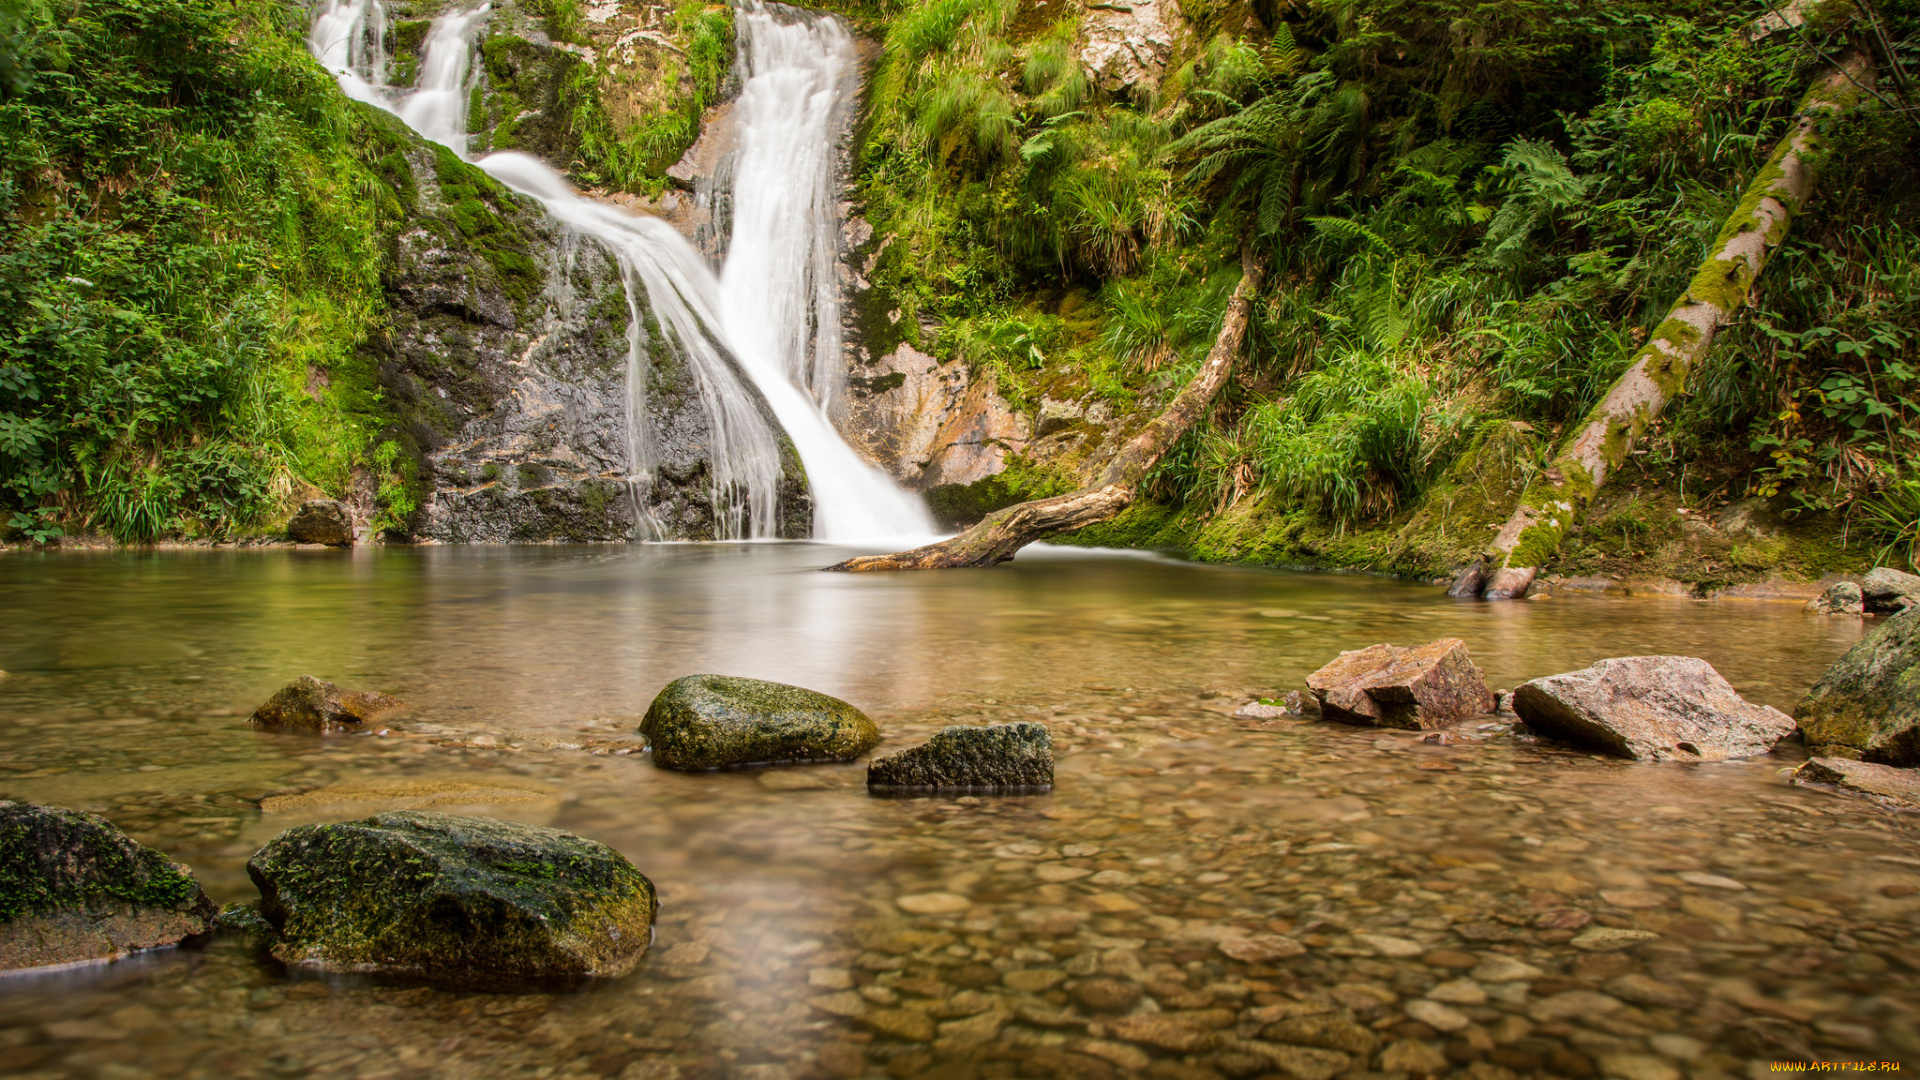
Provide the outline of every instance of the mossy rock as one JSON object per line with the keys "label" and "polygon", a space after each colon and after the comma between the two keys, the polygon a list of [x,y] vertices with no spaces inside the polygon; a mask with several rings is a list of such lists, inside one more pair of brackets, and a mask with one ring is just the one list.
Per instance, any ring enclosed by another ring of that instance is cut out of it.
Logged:
{"label": "mossy rock", "polygon": [[135,842],[100,815],[15,801],[0,801],[0,970],[16,970],[110,959],[137,951],[173,945],[190,936],[205,933],[216,910],[187,867]]}
{"label": "mossy rock", "polygon": [[393,974],[452,988],[495,990],[562,987],[627,973],[647,949],[657,908],[653,884],[621,855],[604,845],[565,832],[506,821],[414,811],[396,811],[353,822],[297,827],[281,834],[254,855],[247,867],[262,896],[259,913],[273,929],[272,955],[284,963],[329,971]]}
{"label": "mossy rock", "polygon": [[675,680],[662,690],[651,705],[639,729],[651,745],[654,764],[679,770],[699,771],[750,765],[851,760],[879,742],[879,731],[868,717],[845,701],[799,687],[753,679],[715,675],[694,675]]}
{"label": "mossy rock", "polygon": [[260,730],[324,734],[365,730],[366,726],[405,708],[405,702],[377,692],[345,690],[334,684],[304,673],[277,692],[251,715],[249,725]]}
{"label": "mossy rock", "polygon": [[868,767],[868,788],[877,791],[951,790],[1026,790],[1051,788],[1054,764],[1049,730],[1042,724],[1031,721],[981,727],[947,726],[924,744],[873,760]]}
{"label": "mossy rock", "polygon": [[1920,607],[1889,618],[1834,663],[1793,712],[1810,750],[1817,756],[1849,758],[1893,766],[1920,766]]}

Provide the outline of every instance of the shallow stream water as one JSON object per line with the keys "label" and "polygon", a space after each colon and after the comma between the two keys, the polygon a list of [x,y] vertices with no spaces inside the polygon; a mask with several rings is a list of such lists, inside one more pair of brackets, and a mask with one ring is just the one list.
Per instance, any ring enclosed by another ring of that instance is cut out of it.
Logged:
{"label": "shallow stream water", "polygon": [[[563,828],[613,845],[655,880],[663,902],[654,950],[633,976],[572,995],[465,994],[285,972],[228,938],[78,971],[0,979],[0,1075],[59,1077],[948,1077],[1327,1077],[1383,1072],[1653,1079],[1767,1075],[1772,1059],[1920,1062],[1920,820],[1786,781],[1795,751],[1753,761],[1688,767],[1604,761],[1470,723],[1446,746],[1405,733],[1231,715],[1249,697],[1285,692],[1342,649],[1460,636],[1497,687],[1615,655],[1674,652],[1707,658],[1748,697],[1786,709],[1862,631],[1858,621],[1815,617],[1782,602],[1577,598],[1498,604],[1449,601],[1434,588],[1373,578],[1196,566],[1153,557],[1040,551],[993,571],[848,576],[813,572],[845,554],[816,544],[27,555],[0,557],[0,796],[92,809],[192,866],[218,902],[249,898],[246,857],[283,828],[406,807],[493,815]],[[948,724],[1040,719],[1053,731],[1060,775],[1050,796],[869,799],[860,763],[687,776],[653,768],[633,731],[656,690],[676,676],[706,671],[790,681],[847,698],[876,718],[893,750]],[[384,735],[307,739],[251,732],[244,717],[277,688],[303,672],[404,698],[413,708]],[[1660,937],[1621,951],[1585,952],[1568,942],[1592,926],[1651,931]]]}

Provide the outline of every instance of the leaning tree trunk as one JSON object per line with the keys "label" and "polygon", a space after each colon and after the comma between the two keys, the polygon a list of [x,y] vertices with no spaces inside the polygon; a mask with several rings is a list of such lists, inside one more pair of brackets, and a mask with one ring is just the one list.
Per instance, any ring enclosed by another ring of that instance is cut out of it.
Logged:
{"label": "leaning tree trunk", "polygon": [[1478,559],[1457,574],[1448,595],[1507,599],[1524,595],[1542,564],[1555,553],[1569,528],[1668,402],[1684,390],[1690,369],[1707,355],[1717,330],[1747,301],[1749,290],[1809,197],[1823,159],[1822,123],[1856,103],[1873,74],[1871,58],[1861,52],[1843,58],[1804,98],[1793,127],[1752,182],[1712,246],[1688,288],[1606,396],[1597,404],[1545,472],[1528,484],[1512,516]]}
{"label": "leaning tree trunk", "polygon": [[1112,518],[1131,504],[1136,487],[1166,452],[1209,407],[1231,374],[1245,336],[1254,296],[1260,286],[1264,268],[1248,249],[1242,252],[1243,276],[1231,296],[1217,339],[1197,373],[1162,411],[1116,453],[1095,482],[1066,495],[1021,503],[990,514],[973,527],[953,538],[901,553],[855,557],[827,569],[847,571],[911,570],[991,566],[1011,559],[1020,548],[1045,537]]}

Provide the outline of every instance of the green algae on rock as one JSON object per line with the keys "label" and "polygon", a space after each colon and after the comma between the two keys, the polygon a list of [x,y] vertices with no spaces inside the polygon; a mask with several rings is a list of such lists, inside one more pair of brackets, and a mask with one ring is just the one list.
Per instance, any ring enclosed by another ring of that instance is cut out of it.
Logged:
{"label": "green algae on rock", "polygon": [[653,883],[610,847],[565,832],[507,821],[397,810],[354,822],[297,827],[278,835],[248,861],[247,871],[261,892],[260,914],[275,930],[270,953],[284,963],[329,971],[398,974],[449,987],[490,990],[571,985],[628,973],[648,947],[657,907]]}
{"label": "green algae on rock", "polygon": [[1920,656],[1920,607],[1891,617],[1841,656],[1813,687],[1793,712],[1811,752],[1817,756],[1850,758],[1900,767],[1920,765]]}
{"label": "green algae on rock", "polygon": [[249,720],[251,726],[265,730],[307,732],[317,734],[360,730],[367,725],[406,707],[405,703],[386,695],[374,692],[343,690],[336,685],[311,675],[302,675],[284,687],[253,713]]}
{"label": "green algae on rock", "polygon": [[1053,782],[1053,757],[1050,733],[1043,724],[1027,721],[982,727],[948,726],[925,743],[873,760],[868,767],[868,788],[878,791],[945,789],[993,790],[1050,788]]}
{"label": "green algae on rock", "polygon": [[681,770],[698,771],[753,765],[850,760],[871,749],[879,740],[879,731],[868,717],[845,701],[807,689],[773,682],[721,675],[691,675],[670,682],[653,701],[638,730],[649,741],[655,765]]}
{"label": "green algae on rock", "polygon": [[141,950],[173,945],[190,936],[205,933],[216,910],[187,867],[135,842],[100,815],[15,801],[0,801],[0,970],[17,970],[110,959]]}

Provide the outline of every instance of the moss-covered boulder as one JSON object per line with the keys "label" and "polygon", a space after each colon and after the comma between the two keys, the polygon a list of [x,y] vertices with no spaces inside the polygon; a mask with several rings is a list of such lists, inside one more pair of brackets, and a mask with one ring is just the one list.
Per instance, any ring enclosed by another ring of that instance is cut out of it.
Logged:
{"label": "moss-covered boulder", "polygon": [[345,690],[334,684],[310,675],[302,675],[284,687],[252,714],[249,721],[253,727],[264,730],[321,734],[362,730],[368,725],[405,708],[405,702],[377,692]]}
{"label": "moss-covered boulder", "polygon": [[216,910],[187,867],[135,842],[97,814],[13,801],[0,801],[0,970],[14,970],[110,959],[132,952],[173,945],[190,936],[206,932]]}
{"label": "moss-covered boulder", "polygon": [[657,907],[652,883],[620,854],[602,844],[560,831],[505,821],[398,810],[355,822],[297,827],[281,834],[254,855],[247,867],[262,896],[258,912],[272,928],[271,953],[282,962],[321,970],[397,974],[448,987],[494,990],[566,986],[629,972],[648,947]]}
{"label": "moss-covered boulder", "polygon": [[1896,766],[1920,766],[1920,607],[1892,616],[1848,651],[1822,676],[1795,710],[1794,717],[1803,732],[1810,751],[1817,756],[1849,758]]}
{"label": "moss-covered boulder", "polygon": [[872,748],[880,739],[874,722],[849,703],[811,690],[768,681],[717,675],[692,675],[671,682],[653,701],[639,729],[649,742],[656,766],[695,771],[752,765],[851,760]]}
{"label": "moss-covered boulder", "polygon": [[1019,790],[1051,787],[1053,780],[1053,757],[1049,730],[1038,722],[1022,722],[978,727],[953,726],[943,729],[926,743],[873,760],[868,767],[868,786],[874,792],[952,789],[981,790]]}

